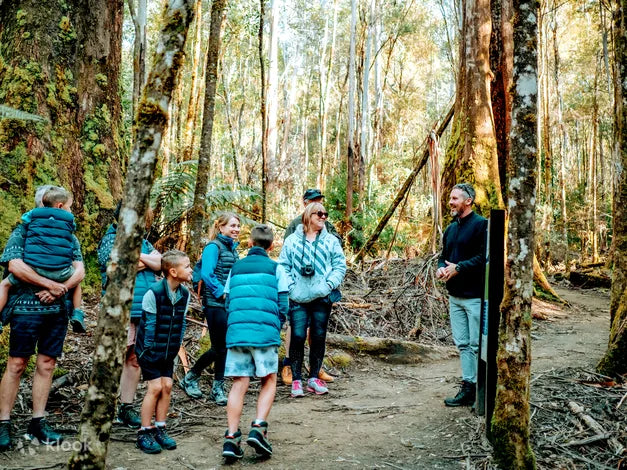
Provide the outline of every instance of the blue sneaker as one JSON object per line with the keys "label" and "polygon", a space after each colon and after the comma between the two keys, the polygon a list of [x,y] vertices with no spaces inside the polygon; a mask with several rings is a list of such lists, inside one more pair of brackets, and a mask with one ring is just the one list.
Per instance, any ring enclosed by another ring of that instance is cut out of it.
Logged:
{"label": "blue sneaker", "polygon": [[136,447],[145,453],[150,454],[157,454],[161,452],[162,448],[160,444],[156,441],[155,436],[155,431],[156,430],[152,429],[139,430],[136,443]]}

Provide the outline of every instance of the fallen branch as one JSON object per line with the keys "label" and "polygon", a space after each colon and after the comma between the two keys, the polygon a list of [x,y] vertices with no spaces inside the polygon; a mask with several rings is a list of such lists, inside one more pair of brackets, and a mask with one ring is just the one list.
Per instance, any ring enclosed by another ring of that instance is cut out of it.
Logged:
{"label": "fallen branch", "polygon": [[[582,420],[589,428],[595,432],[597,436],[606,435],[607,433],[605,429],[596,421],[590,416],[584,413],[584,408],[580,405],[574,402],[570,401],[568,405],[570,411]],[[623,445],[615,438],[610,437],[606,440],[610,448],[611,448],[615,455],[621,455],[625,449]]]}
{"label": "fallen branch", "polygon": [[334,334],[327,334],[327,346],[342,349],[350,352],[367,354],[378,357],[389,362],[401,364],[426,362],[450,357],[455,354],[454,349],[450,347],[445,347],[425,344],[408,341],[389,338],[363,337]]}

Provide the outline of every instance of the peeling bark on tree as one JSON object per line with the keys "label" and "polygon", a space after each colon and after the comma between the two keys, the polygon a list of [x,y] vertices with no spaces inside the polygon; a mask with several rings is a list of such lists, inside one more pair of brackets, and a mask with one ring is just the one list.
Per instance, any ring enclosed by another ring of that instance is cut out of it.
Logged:
{"label": "peeling bark on tree", "polygon": [[611,328],[608,349],[597,368],[602,374],[615,376],[627,374],[627,134],[627,0],[612,0],[614,23],[615,62],[617,69],[615,112],[615,128],[617,145],[620,153],[619,166],[619,182],[614,196],[613,217],[614,224],[613,253],[613,270],[610,307]]}
{"label": "peeling bark on tree", "polygon": [[500,468],[515,469],[535,469],[535,458],[529,442],[529,401],[531,352],[530,348],[531,304],[533,289],[534,226],[536,197],[537,157],[536,125],[537,113],[537,70],[536,53],[537,2],[532,0],[513,0],[514,20],[514,77],[512,123],[510,135],[511,153],[508,159],[508,203],[509,209],[507,251],[504,296],[501,306],[502,320],[499,335],[499,349],[497,355],[498,376],[496,402],[491,424],[495,460]]}
{"label": "peeling bark on tree", "polygon": [[193,0],[180,0],[166,3],[162,20],[162,28],[151,71],[138,109],[135,141],[129,165],[129,169],[119,221],[118,232],[107,271],[108,285],[103,299],[96,332],[96,348],[93,358],[93,368],[82,414],[79,435],[81,451],[73,454],[68,465],[70,469],[104,469],[122,367],[125,345],[125,329],[129,320],[129,311],[132,300],[133,288],[143,231],[145,213],[148,206],[156,161],[168,119],[168,107],[184,55],[184,44],[193,14]]}
{"label": "peeling bark on tree", "polygon": [[190,255],[194,261],[200,256],[201,247],[201,239],[203,232],[203,222],[206,218],[206,198],[211,167],[212,138],[217,80],[217,71],[221,40],[221,34],[223,15],[227,0],[214,0],[212,3],[210,32],[208,44],[204,106],[200,152],[199,150],[197,173],[193,204],[191,212],[190,246],[189,251]]}

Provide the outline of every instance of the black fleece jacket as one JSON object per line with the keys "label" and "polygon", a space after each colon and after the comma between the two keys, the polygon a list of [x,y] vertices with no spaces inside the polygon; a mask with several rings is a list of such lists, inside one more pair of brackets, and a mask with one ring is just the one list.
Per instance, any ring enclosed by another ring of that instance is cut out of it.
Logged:
{"label": "black fleece jacket", "polygon": [[458,274],[445,283],[450,295],[463,298],[481,298],[484,292],[486,249],[487,219],[472,212],[463,218],[458,218],[447,227],[443,235],[443,248],[438,263],[438,267],[446,267],[445,261],[457,264],[459,268]]}

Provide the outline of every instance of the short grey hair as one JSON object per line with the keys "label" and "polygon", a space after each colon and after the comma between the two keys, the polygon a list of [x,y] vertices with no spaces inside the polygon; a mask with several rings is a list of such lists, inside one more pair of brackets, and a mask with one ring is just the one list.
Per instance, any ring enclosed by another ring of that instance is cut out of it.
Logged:
{"label": "short grey hair", "polygon": [[467,198],[471,198],[472,202],[474,202],[476,193],[473,187],[470,183],[458,183],[452,188],[454,189],[458,189],[464,193],[465,193],[466,197]]}
{"label": "short grey hair", "polygon": [[43,198],[46,192],[51,189],[55,187],[54,185],[48,185],[50,184],[46,185],[43,185],[36,188],[35,197],[34,202],[35,200],[35,206],[39,208],[43,207]]}

